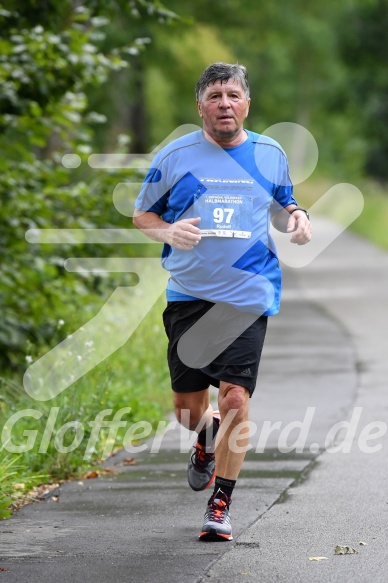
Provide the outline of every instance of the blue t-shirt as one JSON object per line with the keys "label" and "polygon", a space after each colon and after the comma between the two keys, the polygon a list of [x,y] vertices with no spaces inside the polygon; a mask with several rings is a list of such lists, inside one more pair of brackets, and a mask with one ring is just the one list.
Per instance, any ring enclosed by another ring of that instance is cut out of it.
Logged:
{"label": "blue t-shirt", "polygon": [[241,310],[272,316],[280,310],[281,272],[274,243],[269,233],[270,214],[290,204],[297,204],[292,194],[293,190],[285,154],[277,142],[267,137],[246,130],[248,139],[237,147],[223,148],[206,140],[200,130],[175,140],[158,152],[146,177],[135,205],[138,210],[154,212],[169,224],[185,218],[201,217],[201,222],[197,224],[202,233],[202,239],[192,250],[184,251],[165,244],[162,253],[162,265],[171,275],[167,288],[167,299],[171,301],[203,299],[213,302],[226,302]]}

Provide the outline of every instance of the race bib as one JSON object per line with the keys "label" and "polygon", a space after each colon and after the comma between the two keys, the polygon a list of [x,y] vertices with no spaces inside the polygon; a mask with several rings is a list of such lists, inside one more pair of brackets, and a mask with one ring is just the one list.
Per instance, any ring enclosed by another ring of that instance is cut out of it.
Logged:
{"label": "race bib", "polygon": [[194,201],[194,214],[201,217],[201,237],[225,237],[250,238],[252,233],[253,197],[246,195],[236,195],[204,194]]}

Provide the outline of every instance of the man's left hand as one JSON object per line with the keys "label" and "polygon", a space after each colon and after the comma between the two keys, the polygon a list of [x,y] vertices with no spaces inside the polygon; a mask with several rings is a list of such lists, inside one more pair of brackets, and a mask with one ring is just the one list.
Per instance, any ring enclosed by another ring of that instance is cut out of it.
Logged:
{"label": "man's left hand", "polygon": [[291,242],[299,245],[303,245],[307,243],[311,240],[312,234],[312,227],[310,222],[307,217],[306,213],[300,210],[295,210],[290,216],[288,220],[287,227],[287,233],[292,233]]}

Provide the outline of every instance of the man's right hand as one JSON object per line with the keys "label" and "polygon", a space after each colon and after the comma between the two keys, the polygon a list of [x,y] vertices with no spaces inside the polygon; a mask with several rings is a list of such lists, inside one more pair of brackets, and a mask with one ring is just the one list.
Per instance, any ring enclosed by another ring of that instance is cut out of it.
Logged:
{"label": "man's right hand", "polygon": [[201,221],[200,217],[188,219],[183,219],[171,224],[164,221],[155,213],[150,211],[144,212],[135,209],[133,220],[134,225],[150,238],[157,241],[169,244],[171,246],[185,251],[190,250],[200,242],[201,238],[200,230],[196,225]]}
{"label": "man's right hand", "polygon": [[183,250],[190,250],[200,242],[201,236],[200,230],[196,225],[201,221],[200,217],[189,219],[183,219],[174,223],[170,224],[165,233],[165,242],[171,246]]}

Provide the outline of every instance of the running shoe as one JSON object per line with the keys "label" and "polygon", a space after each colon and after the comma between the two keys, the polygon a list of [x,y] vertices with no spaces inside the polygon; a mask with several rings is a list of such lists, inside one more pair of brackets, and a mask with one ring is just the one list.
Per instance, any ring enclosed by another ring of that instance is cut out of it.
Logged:
{"label": "running shoe", "polygon": [[[206,447],[203,446],[197,442],[193,449],[191,454],[187,472],[188,482],[191,488],[195,491],[201,491],[206,489],[214,482],[215,476],[215,460],[214,445]],[[220,419],[219,411],[214,411],[213,416],[218,419]]]}
{"label": "running shoe", "polygon": [[212,495],[208,503],[208,506],[204,518],[204,522],[198,539],[205,541],[228,541],[233,540],[231,522],[231,518],[229,510],[231,499],[219,488],[218,491]]}

